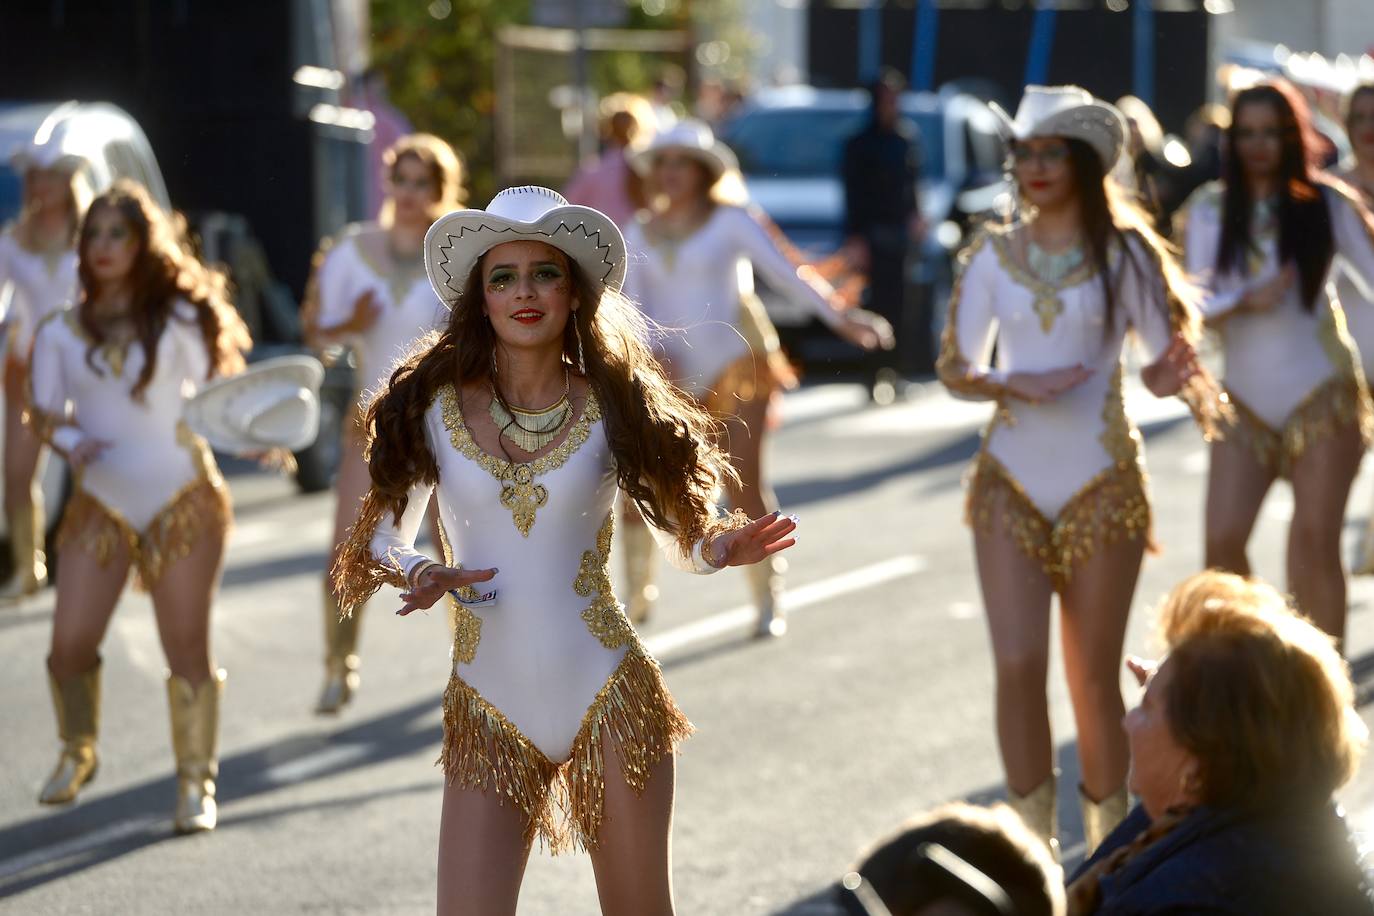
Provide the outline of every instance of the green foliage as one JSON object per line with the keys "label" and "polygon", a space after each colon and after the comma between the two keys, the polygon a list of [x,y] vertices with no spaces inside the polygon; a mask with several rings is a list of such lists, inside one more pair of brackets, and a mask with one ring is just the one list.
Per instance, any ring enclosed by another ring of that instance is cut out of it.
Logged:
{"label": "green foliage", "polygon": [[[529,0],[439,0],[432,4],[417,0],[371,0],[372,61],[385,75],[391,100],[418,128],[444,138],[458,150],[468,169],[468,183],[474,205],[482,205],[496,191],[494,118],[496,105],[494,79],[498,29],[504,24],[528,22]],[[446,7],[452,11],[438,20],[429,11],[441,12]]]}

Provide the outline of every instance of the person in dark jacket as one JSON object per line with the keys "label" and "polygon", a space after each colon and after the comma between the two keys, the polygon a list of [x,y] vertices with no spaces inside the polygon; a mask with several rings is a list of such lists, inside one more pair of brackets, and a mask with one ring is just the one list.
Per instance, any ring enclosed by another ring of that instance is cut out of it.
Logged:
{"label": "person in dark jacket", "polygon": [[1211,570],[1183,582],[1165,601],[1159,622],[1169,654],[1159,667],[1134,661],[1131,668],[1148,686],[1142,703],[1124,718],[1131,749],[1130,788],[1141,801],[1069,883],[1069,916],[1135,916],[1139,914],[1319,914],[1337,916],[1374,913],[1369,885],[1332,794],[1354,775],[1368,735],[1356,711],[1349,673],[1331,638],[1288,608],[1279,593],[1265,583]]}
{"label": "person in dark jacket", "polygon": [[877,401],[891,401],[903,374],[926,374],[934,371],[934,349],[930,302],[909,302],[906,279],[906,260],[909,251],[925,233],[918,206],[919,138],[914,125],[900,117],[899,99],[904,86],[901,75],[888,69],[871,85],[871,118],[864,128],[847,140],[843,153],[842,173],[845,195],[845,248],[856,268],[869,273],[867,308],[886,317],[895,329],[896,349],[870,354],[869,382]]}

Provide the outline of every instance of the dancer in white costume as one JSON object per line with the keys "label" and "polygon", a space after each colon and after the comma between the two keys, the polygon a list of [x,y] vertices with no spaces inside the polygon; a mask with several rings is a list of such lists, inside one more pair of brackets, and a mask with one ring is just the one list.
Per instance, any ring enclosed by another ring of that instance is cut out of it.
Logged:
{"label": "dancer in white costume", "polygon": [[[760,561],[791,545],[795,520],[771,514],[752,522],[739,515],[718,517],[710,495],[731,473],[726,457],[712,445],[711,418],[669,385],[644,342],[644,322],[619,292],[625,269],[624,243],[610,218],[542,188],[516,188],[498,194],[487,211],[463,210],[439,219],[426,237],[426,262],[436,288],[454,312],[447,329],[422,344],[367,411],[372,486],[335,574],[345,609],[355,608],[384,581],[404,587],[402,615],[450,598],[456,618],[453,673],[444,701],[446,790],[440,839],[439,912],[512,913],[530,846],[537,835],[555,850],[582,846],[591,852],[603,913],[654,916],[673,912],[668,853],[674,771],[673,748],[691,730],[612,592],[607,568],[617,492],[635,501],[676,563],[696,572]],[[425,502],[434,494],[451,540],[441,561],[423,556],[412,547]],[[535,426],[520,420],[533,415],[552,418]]]}
{"label": "dancer in white costume", "polygon": [[1340,262],[1364,291],[1374,290],[1374,222],[1351,190],[1316,172],[1303,99],[1284,82],[1245,89],[1235,97],[1223,181],[1202,187],[1190,198],[1183,217],[1187,268],[1206,289],[1202,305],[1206,319],[1220,330],[1225,361],[1225,387],[1235,408],[1235,424],[1212,447],[1206,515],[1206,566],[1249,575],[1246,546],[1265,495],[1276,478],[1291,480],[1295,507],[1288,540],[1288,585],[1298,607],[1335,638],[1344,637],[1347,587],[1339,544],[1347,498],[1374,423],[1363,373],[1340,306],[1327,292]]}
{"label": "dancer in white costume", "polygon": [[[353,348],[362,398],[370,398],[417,339],[444,324],[448,315],[426,278],[421,250],[424,234],[435,218],[461,204],[465,196],[461,164],[451,147],[435,136],[418,134],[403,137],[385,153],[388,195],[378,222],[352,225],[323,246],[307,296],[305,311],[309,337],[319,347],[343,343]],[[331,586],[324,584],[325,680],[316,708],[319,713],[335,713],[350,701],[360,682],[358,646],[361,612],[342,618]],[[335,484],[337,495],[331,567],[369,484],[356,405],[345,419],[339,467]]]}
{"label": "dancer in white costume", "polygon": [[[1334,172],[1336,177],[1342,180],[1361,197],[1366,209],[1374,211],[1374,83],[1365,83],[1355,88],[1346,99],[1344,122],[1352,149],[1352,157]],[[1368,367],[1374,360],[1374,298],[1364,294],[1348,270],[1343,270],[1337,281],[1337,297],[1345,314],[1350,333],[1360,353],[1362,366]],[[1372,512],[1359,551],[1359,564],[1356,572],[1363,575],[1374,574],[1374,512]]]}
{"label": "dancer in white costume", "polygon": [[[731,504],[756,517],[777,506],[763,468],[768,401],[780,385],[776,334],[752,291],[754,266],[783,294],[806,305],[837,334],[867,349],[891,344],[891,329],[882,318],[866,311],[842,310],[831,288],[812,269],[799,269],[778,249],[763,226],[744,208],[717,200],[717,188],[738,174],[733,152],[716,140],[706,124],[684,119],[631,156],[631,164],[648,179],[652,209],[625,231],[632,264],[625,291],[662,331],[659,353],[673,382],[692,395],[725,424],[725,446],[741,480],[729,493]],[[631,617],[637,621],[646,619],[656,588],[653,582],[653,546],[638,519],[627,513],[626,526]],[[749,570],[757,609],[757,635],[782,635],[786,622],[778,602],[782,587],[781,560]]]}
{"label": "dancer in white costume", "polygon": [[29,356],[35,328],[53,311],[68,306],[75,298],[77,287],[76,234],[91,195],[81,159],[63,153],[63,138],[61,129],[45,143],[27,145],[12,157],[15,168],[23,177],[23,207],[17,220],[0,232],[0,298],[9,298],[4,321],[7,334],[5,361],[4,505],[13,562],[13,576],[0,592],[0,599],[22,597],[40,590],[48,579],[44,546],[46,516],[39,481],[47,450],[23,422]]}
{"label": "dancer in white costume", "polygon": [[1066,672],[1078,727],[1084,833],[1090,849],[1126,814],[1127,747],[1119,724],[1124,711],[1118,678],[1127,619],[1151,525],[1139,436],[1124,410],[1122,349],[1128,330],[1143,344],[1150,362],[1141,375],[1152,392],[1161,397],[1183,394],[1207,424],[1218,408],[1216,385],[1198,368],[1191,342],[1198,332],[1198,320],[1178,294],[1181,276],[1143,214],[1121,200],[1109,176],[1123,145],[1125,123],[1115,108],[1074,87],[1030,87],[1011,123],[1013,171],[1025,216],[1010,226],[984,231],[963,254],[938,361],[939,378],[955,395],[999,403],[969,480],[968,514],[996,663],[998,736],[1013,806],[1053,847],[1056,786],[1046,691],[1052,597],[1059,594]]}
{"label": "dancer in white costume", "polygon": [[202,266],[174,235],[168,220],[139,184],[120,182],[94,201],[82,225],[79,243],[81,290],[76,307],[53,313],[37,328],[33,348],[30,420],[38,434],[70,463],[76,478],[58,535],[59,566],[49,671],[63,751],[39,801],[68,803],[95,773],[100,689],[100,645],[131,568],[150,595],[171,674],[167,681],[178,782],[174,826],[182,832],[213,829],[216,823],[217,729],[224,672],[213,667],[209,643],[210,609],[219,580],[231,513],[227,489],[208,446],[181,421],[183,404],[200,382],[239,371],[250,342],[246,328],[225,296],[225,277]]}

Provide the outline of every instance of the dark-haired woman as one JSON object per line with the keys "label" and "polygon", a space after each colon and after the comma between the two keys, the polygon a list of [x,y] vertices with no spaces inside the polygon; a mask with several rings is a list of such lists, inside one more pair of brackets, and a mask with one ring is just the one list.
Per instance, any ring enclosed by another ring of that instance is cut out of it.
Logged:
{"label": "dark-haired woman", "polygon": [[[1124,709],[1118,676],[1126,623],[1151,524],[1139,435],[1124,411],[1122,349],[1127,331],[1134,331],[1152,359],[1141,375],[1156,396],[1184,395],[1206,423],[1218,407],[1215,386],[1199,369],[1192,346],[1198,324],[1179,292],[1178,272],[1142,214],[1121,201],[1107,178],[1124,146],[1125,125],[1116,109],[1075,87],[1030,87],[1012,122],[1012,163],[1024,216],[1017,223],[982,233],[962,255],[963,268],[950,304],[938,365],[941,381],[957,395],[999,404],[972,472],[967,509],[995,658],[998,736],[1012,804],[1046,841],[1053,843],[1056,786],[1046,690],[1052,598],[1059,594],[1066,675],[1077,723],[1085,836],[1090,849],[1125,814],[1127,749],[1119,723]],[[995,343],[999,364],[989,365]]]}
{"label": "dark-haired woman", "polygon": [[249,334],[226,296],[224,277],[200,264],[176,236],[169,221],[140,185],[121,181],[91,204],[79,236],[80,295],[75,308],[54,313],[36,330],[31,367],[31,421],[40,437],[67,460],[75,474],[74,490],[58,532],[59,567],[49,672],[63,752],[39,799],[45,803],[68,803],[95,773],[100,701],[100,644],[131,569],[151,596],[170,675],[167,682],[178,783],[174,824],[181,833],[215,827],[218,712],[225,674],[211,663],[209,613],[220,575],[230,515],[228,491],[207,445],[181,421],[183,403],[196,384],[241,370]]}
{"label": "dark-haired woman", "polygon": [[1374,422],[1364,378],[1339,305],[1327,292],[1337,257],[1364,288],[1374,287],[1374,222],[1348,189],[1315,171],[1310,129],[1302,98],[1283,82],[1246,88],[1234,99],[1222,182],[1204,186],[1190,198],[1185,221],[1187,267],[1204,287],[1203,313],[1220,332],[1225,360],[1225,387],[1235,408],[1233,426],[1212,447],[1206,511],[1206,566],[1249,575],[1246,547],[1261,504],[1272,483],[1281,476],[1292,482],[1294,505],[1287,550],[1288,585],[1299,608],[1338,640],[1345,630],[1347,585],[1339,546],[1346,501]]}
{"label": "dark-haired woman", "polygon": [[[453,149],[441,139],[426,133],[404,136],[384,152],[387,196],[377,223],[352,224],[322,247],[304,308],[309,336],[317,347],[346,344],[353,350],[362,397],[370,397],[418,338],[440,326],[444,310],[426,279],[421,253],[424,234],[437,217],[461,205],[465,198],[462,165]],[[325,678],[315,709],[320,714],[338,713],[352,699],[360,684],[358,647],[362,614],[340,615],[337,598],[326,581],[324,593]],[[331,566],[353,523],[368,483],[359,418],[355,408],[344,420],[339,468],[335,482],[336,502]]]}
{"label": "dark-haired woman", "polygon": [[[1334,173],[1359,195],[1366,209],[1374,211],[1374,83],[1366,83],[1356,87],[1346,99],[1344,122],[1352,150],[1352,157]],[[1361,290],[1355,277],[1343,269],[1337,283],[1337,297],[1346,316],[1351,336],[1360,352],[1362,364],[1374,363],[1374,297],[1366,290]],[[1374,515],[1372,513],[1364,534],[1357,573],[1374,574]]]}
{"label": "dark-haired woman", "polygon": [[[711,493],[732,474],[708,415],[668,383],[648,346],[644,321],[619,291],[625,275],[625,247],[615,223],[598,211],[569,204],[549,189],[528,187],[503,190],[486,210],[460,210],[438,220],[426,236],[425,262],[436,292],[451,308],[451,321],[404,362],[366,412],[372,486],[335,571],[344,610],[354,610],[384,582],[403,588],[401,615],[446,600],[455,619],[452,675],[444,699],[446,788],[440,833],[438,907],[441,913],[512,914],[532,842],[537,835],[554,851],[582,847],[590,851],[603,913],[660,916],[673,912],[669,852],[675,745],[691,730],[612,592],[608,568],[616,496],[634,501],[672,562],[697,573],[763,561],[793,543],[794,520],[773,513],[754,520],[717,516]],[[414,548],[415,535],[431,495],[436,499],[448,540],[442,558],[428,558]]]}

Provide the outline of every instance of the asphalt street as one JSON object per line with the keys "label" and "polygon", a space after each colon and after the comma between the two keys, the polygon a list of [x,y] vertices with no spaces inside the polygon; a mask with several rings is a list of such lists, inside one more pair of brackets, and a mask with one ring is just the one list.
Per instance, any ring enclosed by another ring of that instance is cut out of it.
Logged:
{"label": "asphalt street", "polygon": [[[681,914],[802,914],[809,899],[845,871],[863,847],[913,814],[951,799],[992,800],[1002,793],[992,727],[991,663],[962,510],[961,479],[988,408],[954,401],[933,386],[893,408],[869,409],[856,385],[812,385],[786,399],[786,423],[774,440],[773,468],[783,506],[801,517],[801,539],[790,558],[791,633],[781,641],[751,641],[745,578],[735,570],[704,579],[664,570],[662,602],[643,637],[663,662],[669,686],[698,729],[679,760],[674,842],[676,895]],[[332,509],[329,495],[300,496],[287,480],[248,469],[231,476],[239,515],[214,626],[215,655],[229,675],[222,716],[219,830],[176,839],[170,825],[173,781],[161,654],[147,597],[131,593],[121,603],[106,639],[99,777],[69,809],[43,810],[34,801],[58,749],[43,664],[51,624],[51,591],[0,616],[0,913],[351,913],[432,913],[442,778],[435,764],[441,732],[439,704],[449,669],[446,625],[441,614],[394,617],[394,592],[374,599],[363,628],[363,691],[342,717],[321,719],[311,713],[321,674],[320,590]],[[1170,585],[1199,566],[1206,448],[1177,405],[1132,392],[1130,409],[1146,433],[1161,553],[1146,559],[1127,650],[1150,654],[1150,608]],[[529,865],[519,912],[579,916],[598,912],[588,859],[535,854]],[[1056,659],[1050,686],[1064,790],[1060,813],[1068,857],[1079,855],[1073,724]],[[1355,581],[1348,650],[1365,695],[1374,681],[1374,580]],[[1280,486],[1266,503],[1251,551],[1258,573],[1282,580],[1283,539],[1292,499]],[[1374,829],[1374,771],[1368,763],[1344,798],[1358,827]],[[1354,491],[1346,541],[1352,548],[1374,494],[1374,462]]]}

